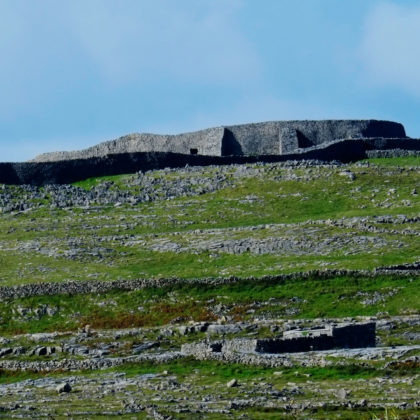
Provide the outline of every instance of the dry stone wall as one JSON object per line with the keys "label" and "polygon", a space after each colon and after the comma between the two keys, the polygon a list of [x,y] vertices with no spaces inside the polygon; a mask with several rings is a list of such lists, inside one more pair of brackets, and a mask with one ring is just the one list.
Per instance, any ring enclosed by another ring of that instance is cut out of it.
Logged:
{"label": "dry stone wall", "polygon": [[420,270],[419,262],[414,264],[380,268],[374,271],[360,270],[317,270],[272,276],[239,278],[234,276],[230,277],[185,279],[175,278],[147,279],[104,281],[70,281],[58,283],[39,283],[27,284],[19,286],[0,286],[0,301],[11,299],[27,298],[33,296],[50,296],[66,294],[72,295],[79,294],[104,293],[115,290],[123,290],[127,291],[147,289],[148,288],[158,288],[175,287],[178,285],[205,286],[211,287],[242,282],[264,282],[273,284],[296,280],[299,281],[310,278],[316,278],[320,280],[329,279],[340,276],[348,276],[364,278],[373,278],[379,275],[398,275],[404,278],[407,276],[418,275]]}
{"label": "dry stone wall", "polygon": [[420,140],[405,138],[362,138],[339,140],[305,148],[301,148],[292,153],[284,154],[215,156],[157,152],[121,153],[85,159],[74,159],[45,162],[0,163],[0,183],[7,184],[28,184],[35,185],[58,184],[66,184],[93,177],[131,173],[155,169],[174,168],[189,166],[200,166],[238,164],[261,162],[269,163],[287,161],[313,160],[351,162],[366,158],[368,151],[373,150],[395,149],[396,156],[400,156],[399,150],[420,150]]}
{"label": "dry stone wall", "polygon": [[340,139],[366,138],[371,137],[402,138],[406,137],[404,128],[401,124],[387,121],[365,120],[322,120],[318,121],[280,121],[250,124],[232,126],[228,127],[240,147],[242,154],[251,155],[281,154],[294,152],[299,148],[305,148],[324,144]]}
{"label": "dry stone wall", "polygon": [[136,133],[125,136],[118,139],[105,142],[81,151],[46,153],[35,158],[33,162],[46,162],[103,157],[112,154],[146,152],[164,152],[213,156],[230,155],[276,155],[293,152],[299,148],[303,148],[320,145],[339,139],[364,138],[374,137],[401,138],[406,137],[404,128],[401,124],[387,121],[365,120],[322,120],[320,121],[277,121],[212,128],[195,132],[173,135],[140,134]]}
{"label": "dry stone wall", "polygon": [[175,135],[142,134],[138,133],[130,134],[111,141],[104,142],[84,150],[79,151],[46,153],[36,157],[32,162],[52,162],[78,159],[97,158],[115,154],[140,153],[167,152],[185,154],[195,154],[213,156],[220,156],[222,148],[222,141],[225,131],[224,127],[219,127],[200,131]]}

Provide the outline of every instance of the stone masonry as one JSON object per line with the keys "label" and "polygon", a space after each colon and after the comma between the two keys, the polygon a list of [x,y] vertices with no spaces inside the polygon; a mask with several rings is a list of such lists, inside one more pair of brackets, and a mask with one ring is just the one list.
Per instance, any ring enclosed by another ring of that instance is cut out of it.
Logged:
{"label": "stone masonry", "polygon": [[142,134],[136,133],[125,136],[115,140],[107,141],[81,151],[47,153],[36,157],[33,162],[44,162],[101,157],[113,154],[147,152],[164,152],[213,156],[250,155],[280,155],[289,153],[309,147],[319,145],[340,139],[369,138],[373,137],[394,138],[406,138],[404,127],[399,123],[386,121],[368,120],[321,120],[319,121],[277,121],[212,128],[194,132],[175,135]]}
{"label": "stone masonry", "polygon": [[195,132],[176,135],[132,134],[118,139],[102,143],[81,151],[67,152],[54,152],[41,155],[29,162],[0,162],[0,183],[9,184],[29,184],[33,185],[66,184],[89,178],[131,173],[156,169],[216,165],[309,160],[336,161],[345,163],[367,158],[369,153],[379,150],[387,152],[387,156],[401,155],[401,151],[420,151],[420,139],[407,138],[403,125],[394,122],[370,120],[325,120],[323,121],[279,121],[214,128]]}
{"label": "stone masonry", "polygon": [[293,330],[284,332],[282,337],[274,339],[250,339],[244,338],[187,344],[183,345],[181,350],[183,354],[190,354],[196,356],[202,353],[224,353],[228,354],[239,353],[290,353],[329,350],[337,348],[356,348],[375,347],[375,343],[376,339],[375,334],[376,326],[375,322],[366,322],[368,323],[353,324],[349,323],[336,325],[330,325],[323,328],[308,330]]}

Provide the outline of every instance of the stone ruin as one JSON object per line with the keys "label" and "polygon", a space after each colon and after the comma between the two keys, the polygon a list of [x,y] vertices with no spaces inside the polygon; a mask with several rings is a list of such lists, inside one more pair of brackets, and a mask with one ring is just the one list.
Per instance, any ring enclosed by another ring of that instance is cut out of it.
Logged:
{"label": "stone ruin", "polygon": [[181,350],[184,354],[197,355],[204,355],[207,353],[267,353],[271,354],[282,353],[291,353],[315,351],[349,348],[356,348],[375,347],[376,339],[376,323],[374,322],[355,324],[347,323],[306,330],[295,330],[285,331],[282,337],[273,339],[253,339],[241,338],[229,340],[205,341],[199,343],[187,344],[183,345]]}
{"label": "stone ruin", "polygon": [[132,173],[156,169],[214,165],[247,164],[259,162],[273,163],[275,162],[308,160],[352,162],[374,156],[376,152],[386,153],[387,157],[404,156],[410,153],[420,154],[420,140],[407,137],[403,125],[396,122],[372,120],[321,120],[319,121],[277,121],[219,127],[188,133],[173,135],[143,134],[135,133],[113,140],[101,143],[81,151],[55,152],[40,155],[28,162],[0,162],[0,183],[9,184],[29,184],[33,185],[66,184],[89,178]]}
{"label": "stone ruin", "polygon": [[113,154],[130,153],[147,153],[154,152],[177,153],[187,155],[216,156],[244,156],[283,155],[293,153],[297,151],[327,144],[334,141],[345,139],[387,138],[398,139],[407,139],[403,125],[396,122],[372,120],[304,120],[302,121],[275,121],[219,127],[175,135],[164,135],[141,133],[135,133],[102,143],[81,151],[45,153],[36,157],[32,162],[48,162],[78,159],[97,158]]}

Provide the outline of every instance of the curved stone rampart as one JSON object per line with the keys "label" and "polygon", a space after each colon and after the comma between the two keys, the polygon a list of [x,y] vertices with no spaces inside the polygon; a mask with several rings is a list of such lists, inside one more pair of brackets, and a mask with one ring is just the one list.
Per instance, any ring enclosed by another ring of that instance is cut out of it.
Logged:
{"label": "curved stone rampart", "polygon": [[66,184],[93,177],[123,174],[156,169],[185,167],[185,165],[200,166],[235,164],[262,162],[270,163],[291,160],[314,159],[314,160],[350,162],[366,158],[368,150],[393,149],[420,150],[420,140],[405,138],[396,139],[372,138],[370,139],[350,139],[340,140],[300,149],[288,154],[215,156],[157,152],[122,153],[86,159],[71,159],[62,161],[9,163],[0,163],[0,183],[9,184],[30,184],[35,185],[58,184]]}
{"label": "curved stone rampart", "polygon": [[220,156],[225,129],[222,127],[218,127],[200,131],[175,135],[163,135],[143,133],[135,133],[124,136],[114,140],[107,141],[80,151],[60,152],[45,153],[36,157],[32,162],[51,162],[67,160],[86,159],[102,157],[113,154],[140,153],[167,152],[183,154],[195,154],[213,156]]}
{"label": "curved stone rampart", "polygon": [[325,144],[340,139],[366,138],[371,137],[402,138],[406,137],[404,128],[401,124],[387,121],[367,120],[325,120],[313,121],[308,120],[304,121],[280,121],[250,124],[231,126],[225,128],[231,132],[234,139],[239,146],[242,154],[249,155],[285,154],[309,147]]}
{"label": "curved stone rampart", "polygon": [[399,123],[387,121],[367,120],[327,120],[311,121],[277,121],[247,124],[212,128],[194,132],[175,135],[142,134],[136,133],[125,136],[115,140],[107,141],[81,151],[47,153],[36,157],[32,162],[46,162],[103,157],[112,154],[148,152],[159,152],[216,156],[241,155],[279,155],[292,152],[298,149],[324,144],[339,139],[366,138],[372,137],[405,138],[406,134],[403,126]]}

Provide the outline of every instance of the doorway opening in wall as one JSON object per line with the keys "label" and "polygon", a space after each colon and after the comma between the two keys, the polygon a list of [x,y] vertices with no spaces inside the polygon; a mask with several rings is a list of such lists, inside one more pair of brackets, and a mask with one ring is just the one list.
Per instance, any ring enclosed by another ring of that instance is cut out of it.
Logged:
{"label": "doorway opening in wall", "polygon": [[300,131],[296,129],[296,133],[298,141],[298,148],[305,148],[310,147],[314,145],[313,142]]}
{"label": "doorway opening in wall", "polygon": [[197,155],[198,153],[198,149],[196,148],[191,148],[190,150],[190,154],[193,155]]}

